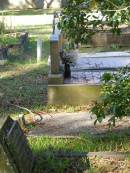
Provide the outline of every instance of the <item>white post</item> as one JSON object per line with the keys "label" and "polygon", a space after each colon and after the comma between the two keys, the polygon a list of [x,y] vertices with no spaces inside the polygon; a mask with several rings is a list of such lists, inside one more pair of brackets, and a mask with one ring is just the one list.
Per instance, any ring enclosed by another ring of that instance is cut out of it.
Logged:
{"label": "white post", "polygon": [[41,60],[42,56],[42,40],[39,38],[37,41],[37,62],[38,64]]}

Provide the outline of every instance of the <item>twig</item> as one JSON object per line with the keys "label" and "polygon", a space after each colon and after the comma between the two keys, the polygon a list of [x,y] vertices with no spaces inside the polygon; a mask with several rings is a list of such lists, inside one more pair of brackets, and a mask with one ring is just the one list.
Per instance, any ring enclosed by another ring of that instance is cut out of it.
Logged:
{"label": "twig", "polygon": [[[10,103],[8,104],[11,105],[24,110],[28,111],[33,117],[34,121],[38,121],[36,122],[42,121],[43,118],[42,117],[40,114],[33,113],[30,109],[14,104]],[[40,120],[35,120],[35,115],[39,116],[40,118]]]}
{"label": "twig", "polygon": [[35,115],[30,109],[17,105],[10,103],[9,104],[16,107],[27,111],[32,115],[34,116]]}

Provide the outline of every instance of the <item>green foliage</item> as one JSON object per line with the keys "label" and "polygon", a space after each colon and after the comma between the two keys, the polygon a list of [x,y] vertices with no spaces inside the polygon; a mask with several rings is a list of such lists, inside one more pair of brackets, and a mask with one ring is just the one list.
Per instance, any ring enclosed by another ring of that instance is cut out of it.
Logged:
{"label": "green foliage", "polygon": [[18,42],[18,38],[13,36],[1,34],[0,38],[0,42],[2,46],[4,46],[12,44],[17,44]]}
{"label": "green foliage", "polygon": [[110,115],[109,123],[110,127],[113,125],[115,126],[116,119],[121,119],[125,116],[126,116],[130,115],[130,74],[128,69],[126,67],[118,72],[113,74],[107,73],[104,74],[102,78],[102,82],[103,82],[102,86],[101,95],[101,102],[96,102],[91,111],[93,113],[97,116],[95,123],[98,121],[98,122],[102,122],[102,121],[106,116]]}
{"label": "green foliage", "polygon": [[[129,22],[130,10],[130,1],[128,0],[110,0],[112,1],[106,0],[102,1],[98,0],[68,0],[67,2],[67,6],[62,10],[60,24],[59,22],[59,27],[67,38],[73,43],[87,43],[88,41],[94,33],[100,30],[104,29],[104,26],[108,26],[111,27],[111,30],[113,33],[120,34],[119,24],[125,24]],[[100,14],[100,18],[99,18],[97,14]]]}
{"label": "green foliage", "polygon": [[120,50],[118,49],[120,48],[118,44],[111,44],[110,48],[114,51]]}

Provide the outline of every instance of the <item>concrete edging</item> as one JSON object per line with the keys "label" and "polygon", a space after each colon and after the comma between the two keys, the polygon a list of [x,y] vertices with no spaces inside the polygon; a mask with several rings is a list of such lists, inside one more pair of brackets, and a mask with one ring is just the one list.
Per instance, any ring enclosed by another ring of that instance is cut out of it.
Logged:
{"label": "concrete edging", "polygon": [[62,85],[48,85],[48,104],[55,104],[61,105],[65,104],[76,105],[80,105],[92,102],[93,101],[99,100],[100,94],[101,85],[97,85],[81,84],[64,84]]}

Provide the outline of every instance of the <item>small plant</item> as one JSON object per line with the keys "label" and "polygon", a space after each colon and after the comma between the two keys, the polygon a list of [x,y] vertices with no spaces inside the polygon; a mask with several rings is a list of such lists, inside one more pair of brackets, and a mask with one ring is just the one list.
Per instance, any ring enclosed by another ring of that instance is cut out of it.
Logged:
{"label": "small plant", "polygon": [[109,46],[113,49],[111,50],[116,50],[114,51],[119,50],[119,45],[117,44],[111,44],[111,46]]}
{"label": "small plant", "polygon": [[0,42],[2,46],[12,45],[13,44],[17,44],[18,40],[18,39],[19,38],[8,35],[2,34],[0,37]]}
{"label": "small plant", "polygon": [[99,122],[101,123],[104,118],[109,115],[110,116],[109,123],[109,127],[115,126],[116,119],[121,119],[125,116],[126,116],[130,115],[130,74],[128,68],[123,68],[116,73],[110,74],[112,73],[105,73],[102,78],[101,100],[100,102],[96,102],[94,106],[92,107],[91,112],[96,115],[97,119],[96,118],[95,125],[98,121]]}

